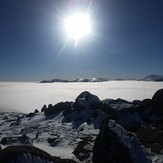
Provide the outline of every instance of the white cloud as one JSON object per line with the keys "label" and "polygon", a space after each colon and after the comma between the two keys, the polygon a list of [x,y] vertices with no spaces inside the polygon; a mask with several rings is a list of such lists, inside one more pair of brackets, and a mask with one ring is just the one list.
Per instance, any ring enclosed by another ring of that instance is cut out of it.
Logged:
{"label": "white cloud", "polygon": [[147,98],[152,98],[153,95],[158,89],[163,88],[163,82],[153,82],[133,81],[107,81],[109,82],[95,83],[25,83],[3,82],[0,83],[0,110],[7,111],[11,111],[30,112],[36,109],[40,110],[44,104],[51,104],[49,103],[55,104],[62,101],[74,101],[79,94],[84,91],[89,91],[93,94],[97,95],[101,100],[108,98],[114,98],[112,99],[121,98],[131,101],[137,99],[141,100]]}

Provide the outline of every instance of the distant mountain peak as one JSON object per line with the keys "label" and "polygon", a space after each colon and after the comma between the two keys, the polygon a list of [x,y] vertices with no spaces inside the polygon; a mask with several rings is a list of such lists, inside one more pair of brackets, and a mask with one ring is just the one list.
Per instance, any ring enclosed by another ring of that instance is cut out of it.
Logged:
{"label": "distant mountain peak", "polygon": [[145,77],[139,80],[148,81],[163,81],[163,75],[149,75]]}

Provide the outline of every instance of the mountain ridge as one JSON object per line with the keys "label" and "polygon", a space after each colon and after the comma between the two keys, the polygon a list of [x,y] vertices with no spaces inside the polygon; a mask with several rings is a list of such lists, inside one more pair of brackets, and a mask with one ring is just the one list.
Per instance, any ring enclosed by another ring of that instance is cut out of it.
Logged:
{"label": "mountain ridge", "polygon": [[143,81],[147,81],[162,82],[163,80],[163,75],[148,75],[142,78],[134,79],[125,79],[119,78],[115,79],[105,78],[79,78],[74,80],[58,79],[45,80],[40,81],[40,83],[62,83],[77,82],[104,82],[113,80],[116,81],[130,80]]}

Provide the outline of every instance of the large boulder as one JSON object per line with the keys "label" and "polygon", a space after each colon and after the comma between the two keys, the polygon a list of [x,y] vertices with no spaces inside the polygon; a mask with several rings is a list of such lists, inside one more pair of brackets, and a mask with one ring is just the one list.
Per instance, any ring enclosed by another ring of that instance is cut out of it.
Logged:
{"label": "large boulder", "polygon": [[10,146],[0,151],[0,162],[3,163],[11,162],[22,163],[30,163],[42,162],[52,163],[50,162],[59,163],[75,163],[75,161],[68,159],[62,159],[58,157],[52,156],[46,152],[40,149],[33,146]]}
{"label": "large boulder", "polygon": [[72,122],[73,128],[79,128],[82,124],[86,122],[86,123],[90,125],[93,124],[95,128],[99,128],[100,125],[104,118],[105,119],[107,115],[104,111],[106,106],[107,105],[102,104],[102,103],[99,98],[95,95],[94,95],[89,92],[85,91],[86,92],[82,92],[76,99],[75,102],[71,108],[72,109],[66,109],[68,110],[63,112],[64,118],[62,122],[64,123],[71,122]]}
{"label": "large boulder", "polygon": [[157,91],[152,98],[152,108],[151,112],[156,115],[163,116],[163,89],[161,89]]}
{"label": "large boulder", "polygon": [[142,147],[135,134],[130,133],[123,129],[120,125],[117,124],[112,120],[108,121],[105,121],[102,126],[101,130],[96,139],[95,142],[93,150],[93,162],[96,163],[102,162],[103,163],[108,163],[106,162],[113,163],[151,163],[151,161],[147,152],[144,147]]}
{"label": "large boulder", "polygon": [[162,149],[163,149],[163,133],[162,131],[158,129],[146,128],[140,128],[140,129],[136,131],[136,134],[139,139],[146,148],[150,148],[152,150],[150,151],[158,154],[160,154]]}
{"label": "large boulder", "polygon": [[101,102],[99,98],[95,95],[94,95],[87,91],[82,92],[75,100],[74,108],[75,106],[75,108],[80,110],[86,108],[94,108],[94,107],[96,108]]}

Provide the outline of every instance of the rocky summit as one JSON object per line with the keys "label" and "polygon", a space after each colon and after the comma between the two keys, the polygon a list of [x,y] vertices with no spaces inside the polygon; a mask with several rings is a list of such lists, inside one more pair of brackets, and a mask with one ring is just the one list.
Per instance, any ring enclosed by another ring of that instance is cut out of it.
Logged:
{"label": "rocky summit", "polygon": [[161,88],[154,95],[152,99],[136,100],[131,102],[123,99],[110,99],[100,100],[97,95],[94,95],[87,91],[82,92],[74,101],[61,102],[54,105],[50,104],[46,104],[41,108],[27,114],[23,113],[9,112],[0,112],[0,143],[1,147],[0,156],[0,162],[71,162],[79,162],[88,163],[92,162],[97,163],[101,162],[122,163],[151,163],[149,162],[159,163],[163,162],[163,140],[162,136],[163,126],[163,116],[162,112],[163,104],[163,92]]}

